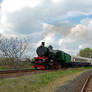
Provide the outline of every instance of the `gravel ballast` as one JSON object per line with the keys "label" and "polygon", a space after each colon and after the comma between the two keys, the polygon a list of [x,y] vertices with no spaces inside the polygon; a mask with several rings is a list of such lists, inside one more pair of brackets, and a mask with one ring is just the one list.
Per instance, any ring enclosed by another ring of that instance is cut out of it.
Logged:
{"label": "gravel ballast", "polygon": [[80,92],[81,89],[85,81],[88,77],[91,73],[92,75],[92,70],[87,70],[89,71],[84,72],[80,75],[73,79],[69,81],[68,82],[68,83],[60,87],[56,88],[55,92]]}

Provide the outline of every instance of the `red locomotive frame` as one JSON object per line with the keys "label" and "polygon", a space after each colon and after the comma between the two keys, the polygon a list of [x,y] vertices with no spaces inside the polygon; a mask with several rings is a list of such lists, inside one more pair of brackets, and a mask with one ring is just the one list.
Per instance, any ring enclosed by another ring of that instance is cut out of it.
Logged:
{"label": "red locomotive frame", "polygon": [[[44,63],[47,63],[48,59],[47,57],[36,57],[34,62],[36,62],[36,64],[31,67],[34,69],[44,69],[42,70],[46,69],[46,66],[45,65],[41,65],[40,62],[41,61]],[[44,61],[45,62],[43,62],[43,61]]]}

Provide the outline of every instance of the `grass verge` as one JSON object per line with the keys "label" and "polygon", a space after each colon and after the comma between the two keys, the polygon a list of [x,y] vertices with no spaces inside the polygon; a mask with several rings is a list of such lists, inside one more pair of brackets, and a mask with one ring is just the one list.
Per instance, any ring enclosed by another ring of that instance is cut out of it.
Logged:
{"label": "grass verge", "polygon": [[59,70],[54,72],[50,72],[42,74],[29,75],[15,78],[11,78],[0,80],[0,92],[43,92],[43,90],[45,87],[45,91],[44,92],[49,92],[47,91],[46,90],[46,85],[52,84],[51,85],[52,87],[53,85],[53,83],[57,81],[58,80],[65,79],[63,78],[67,76],[67,79],[70,74],[71,76],[76,74],[80,72],[82,72],[89,69],[92,69],[92,68],[86,68],[82,67],[84,68],[73,68],[65,70]]}

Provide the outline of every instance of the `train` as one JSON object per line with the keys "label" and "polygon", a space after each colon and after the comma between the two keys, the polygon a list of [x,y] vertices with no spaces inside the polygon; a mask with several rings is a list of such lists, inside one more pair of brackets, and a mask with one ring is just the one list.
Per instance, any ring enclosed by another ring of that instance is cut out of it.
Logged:
{"label": "train", "polygon": [[88,62],[71,62],[71,55],[63,51],[59,50],[55,50],[54,51],[53,46],[49,45],[48,47],[45,47],[45,42],[42,42],[41,46],[39,46],[36,50],[36,52],[38,56],[34,58],[34,61],[32,63],[32,68],[35,69],[58,69],[70,67],[86,66],[89,66],[91,64]]}

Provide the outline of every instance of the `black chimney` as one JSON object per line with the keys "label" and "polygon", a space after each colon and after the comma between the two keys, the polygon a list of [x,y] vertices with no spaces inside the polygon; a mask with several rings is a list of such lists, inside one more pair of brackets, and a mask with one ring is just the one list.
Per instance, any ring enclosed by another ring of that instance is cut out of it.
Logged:
{"label": "black chimney", "polygon": [[46,42],[42,42],[42,46],[44,47],[45,43]]}

